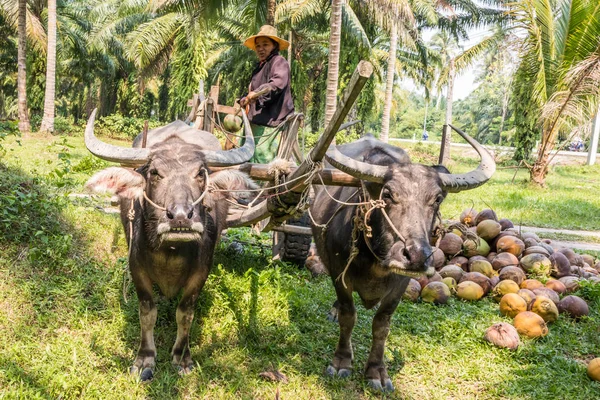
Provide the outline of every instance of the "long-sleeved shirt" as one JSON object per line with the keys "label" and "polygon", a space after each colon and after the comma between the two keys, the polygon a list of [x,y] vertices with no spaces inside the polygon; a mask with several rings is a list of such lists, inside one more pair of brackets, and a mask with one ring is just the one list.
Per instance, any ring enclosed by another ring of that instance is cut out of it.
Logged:
{"label": "long-sleeved shirt", "polygon": [[290,114],[294,111],[294,106],[290,88],[290,68],[287,60],[274,51],[263,63],[259,63],[253,72],[250,86],[250,90],[255,92],[269,87],[270,92],[259,97],[255,102],[250,104],[249,113],[249,118],[251,122],[259,125],[274,127],[280,124]]}

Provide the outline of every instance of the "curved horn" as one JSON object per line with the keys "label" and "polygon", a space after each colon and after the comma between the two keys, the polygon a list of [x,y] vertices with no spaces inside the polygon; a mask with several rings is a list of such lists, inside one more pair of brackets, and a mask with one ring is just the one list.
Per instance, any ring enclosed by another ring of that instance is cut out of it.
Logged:
{"label": "curved horn", "polygon": [[105,143],[98,139],[94,134],[94,125],[97,108],[91,114],[87,123],[84,137],[85,145],[90,152],[96,156],[107,161],[118,162],[125,166],[131,166],[133,167],[145,164],[149,156],[150,152],[148,149],[142,148],[133,148],[117,146]]}
{"label": "curved horn", "polygon": [[483,184],[489,180],[496,170],[496,164],[490,153],[480,144],[474,139],[456,127],[448,125],[453,129],[461,136],[479,153],[481,160],[479,165],[475,170],[462,174],[458,174],[440,173],[443,188],[449,192],[458,192],[473,189]]}
{"label": "curved horn", "polygon": [[245,138],[245,142],[243,146],[239,148],[226,151],[203,151],[206,161],[209,166],[220,167],[224,167],[242,164],[249,161],[254,154],[255,148],[255,143],[249,121],[245,111],[242,108],[242,115],[244,127]]}
{"label": "curved horn", "polygon": [[387,166],[374,165],[355,160],[353,158],[343,155],[337,148],[333,147],[326,153],[325,157],[329,163],[340,170],[359,179],[379,183],[383,183],[384,177],[388,170]]}

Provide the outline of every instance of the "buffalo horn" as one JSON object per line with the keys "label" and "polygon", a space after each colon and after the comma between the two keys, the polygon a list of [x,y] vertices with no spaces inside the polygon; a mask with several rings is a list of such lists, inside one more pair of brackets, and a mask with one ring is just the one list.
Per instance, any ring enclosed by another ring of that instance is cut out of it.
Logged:
{"label": "buffalo horn", "polygon": [[101,141],[94,135],[94,125],[97,109],[94,109],[87,123],[84,138],[85,144],[87,148],[91,153],[100,158],[109,161],[120,163],[125,166],[139,166],[144,164],[147,160],[151,150],[144,148],[129,148],[108,144]]}
{"label": "buffalo horn", "polygon": [[330,164],[342,171],[359,179],[379,183],[383,183],[384,177],[388,170],[387,166],[374,165],[356,160],[343,154],[337,149],[337,148],[333,147],[326,152],[325,157]]}
{"label": "buffalo horn", "polygon": [[494,160],[490,153],[479,143],[464,132],[454,126],[450,125],[453,129],[469,143],[478,153],[481,159],[479,166],[475,169],[467,173],[459,174],[441,173],[442,187],[449,192],[458,192],[473,189],[483,184],[489,180],[496,170],[496,165]]}
{"label": "buffalo horn", "polygon": [[242,114],[245,137],[245,142],[243,146],[239,148],[226,151],[203,151],[207,165],[215,167],[224,167],[242,164],[250,160],[254,154],[255,148],[255,143],[249,121],[245,111],[242,108]]}

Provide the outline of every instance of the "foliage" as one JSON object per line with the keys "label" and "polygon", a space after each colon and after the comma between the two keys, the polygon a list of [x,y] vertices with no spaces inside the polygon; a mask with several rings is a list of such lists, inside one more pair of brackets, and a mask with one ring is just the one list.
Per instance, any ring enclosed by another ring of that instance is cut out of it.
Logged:
{"label": "foliage", "polygon": [[[114,114],[97,119],[95,127],[95,135],[107,137],[125,139],[132,139],[142,132],[144,127],[145,119],[130,117],[125,117],[119,114]],[[149,120],[149,129],[163,125],[158,120]]]}

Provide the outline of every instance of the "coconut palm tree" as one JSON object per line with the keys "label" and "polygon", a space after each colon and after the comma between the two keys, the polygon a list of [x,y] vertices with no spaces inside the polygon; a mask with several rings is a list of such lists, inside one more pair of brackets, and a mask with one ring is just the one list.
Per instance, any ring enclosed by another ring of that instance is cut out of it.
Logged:
{"label": "coconut palm tree", "polygon": [[337,93],[339,74],[339,66],[340,46],[342,23],[342,10],[344,6],[345,0],[332,0],[330,16],[329,51],[327,74],[327,88],[325,106],[325,126],[327,126],[335,113],[337,102]]}
{"label": "coconut palm tree", "polygon": [[44,113],[40,129],[41,132],[48,132],[50,133],[54,131],[55,101],[55,92],[56,88],[55,84],[56,74],[56,50],[57,28],[57,17],[56,0],[48,0],[48,37],[47,58],[46,81],[44,107]]}
{"label": "coconut palm tree", "polygon": [[27,40],[26,33],[26,19],[27,5],[26,0],[18,0],[18,103],[19,125],[19,129],[22,134],[26,135],[30,132],[31,128],[29,120],[27,105],[26,78],[26,44]]}

